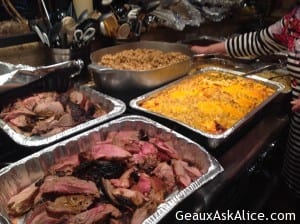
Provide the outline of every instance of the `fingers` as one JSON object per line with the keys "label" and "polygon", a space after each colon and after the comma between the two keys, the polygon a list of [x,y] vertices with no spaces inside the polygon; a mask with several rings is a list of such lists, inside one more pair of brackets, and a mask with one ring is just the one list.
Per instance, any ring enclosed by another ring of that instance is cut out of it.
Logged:
{"label": "fingers", "polygon": [[292,108],[290,109],[294,112],[300,112],[300,99],[295,99],[297,100],[292,100],[291,102]]}

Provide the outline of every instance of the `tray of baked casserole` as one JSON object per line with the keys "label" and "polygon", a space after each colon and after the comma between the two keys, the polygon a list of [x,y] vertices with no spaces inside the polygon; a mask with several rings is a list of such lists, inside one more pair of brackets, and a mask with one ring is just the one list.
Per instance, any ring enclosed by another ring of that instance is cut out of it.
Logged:
{"label": "tray of baked casserole", "polygon": [[169,121],[203,136],[210,148],[217,148],[223,141],[228,139],[237,130],[242,127],[251,120],[254,116],[274,99],[282,91],[283,87],[280,83],[274,82],[255,75],[245,77],[241,76],[244,73],[234,70],[226,69],[219,67],[205,67],[192,74],[158,89],[145,94],[130,101],[130,107],[146,114]]}
{"label": "tray of baked casserole", "polygon": [[46,148],[0,170],[0,220],[13,223],[83,223],[119,223],[152,224],[157,223],[188,196],[221,173],[223,169],[217,160],[207,152],[205,148],[182,135],[146,117],[132,115],[119,118],[106,123],[73,137]]}

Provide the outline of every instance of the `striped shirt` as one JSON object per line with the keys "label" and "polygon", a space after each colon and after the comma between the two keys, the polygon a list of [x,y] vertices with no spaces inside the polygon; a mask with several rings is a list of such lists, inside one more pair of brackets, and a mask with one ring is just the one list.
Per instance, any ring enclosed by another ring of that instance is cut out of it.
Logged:
{"label": "striped shirt", "polygon": [[[292,12],[285,16],[279,21],[268,27],[259,31],[246,33],[229,39],[225,41],[226,52],[232,57],[260,56],[273,54],[277,52],[287,52],[287,69],[291,77],[292,98],[295,99],[299,97],[300,91],[300,8],[295,8]],[[291,115],[290,120],[290,127],[286,153],[283,166],[283,176],[286,182],[289,186],[296,194],[300,199],[300,112],[296,112]]]}

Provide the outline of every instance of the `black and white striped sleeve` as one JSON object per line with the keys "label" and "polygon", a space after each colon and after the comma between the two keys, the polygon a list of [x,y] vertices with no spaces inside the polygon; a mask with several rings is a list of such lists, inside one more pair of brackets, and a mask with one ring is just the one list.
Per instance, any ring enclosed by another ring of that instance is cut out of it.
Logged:
{"label": "black and white striped sleeve", "polygon": [[[259,31],[246,33],[235,37],[230,38],[225,41],[225,45],[227,53],[232,57],[246,57],[268,55],[273,54],[277,52],[285,51],[286,47],[282,45],[275,39],[270,27]],[[284,21],[278,21],[281,23]]]}

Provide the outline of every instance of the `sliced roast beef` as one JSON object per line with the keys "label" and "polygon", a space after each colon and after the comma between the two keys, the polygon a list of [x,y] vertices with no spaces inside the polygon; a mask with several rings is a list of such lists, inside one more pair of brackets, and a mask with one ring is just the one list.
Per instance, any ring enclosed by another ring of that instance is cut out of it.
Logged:
{"label": "sliced roast beef", "polygon": [[58,121],[56,120],[55,119],[55,115],[52,116],[46,119],[37,121],[35,125],[32,130],[32,134],[36,134],[43,133],[47,132],[52,129],[53,123],[55,123]]}
{"label": "sliced roast beef", "polygon": [[194,166],[188,166],[190,165],[186,162],[181,160],[179,160],[187,173],[193,181],[197,179],[198,178],[204,174],[199,170],[199,169]]}
{"label": "sliced roast beef", "polygon": [[60,117],[64,112],[64,108],[62,104],[60,102],[56,101],[51,101],[53,102],[45,102],[37,104],[38,105],[34,108],[34,112],[40,116],[42,116],[49,117],[54,115],[58,117]]}
{"label": "sliced roast beef", "polygon": [[107,136],[113,139],[113,143],[118,145],[123,146],[124,142],[129,143],[127,142],[135,141],[139,141],[139,132],[134,130],[133,131],[129,130],[122,130],[124,131],[120,131],[113,133],[111,133],[115,135]]}
{"label": "sliced roast beef", "polygon": [[26,217],[26,224],[57,224],[59,223],[59,219],[58,218],[49,216],[48,211],[47,213],[45,204],[40,204],[31,211]]}
{"label": "sliced roast beef", "polygon": [[143,141],[140,141],[141,147],[141,153],[145,155],[152,154],[157,154],[157,148],[151,143]]}
{"label": "sliced roast beef", "polygon": [[163,202],[165,197],[167,194],[167,190],[165,186],[165,185],[162,180],[161,180],[157,177],[156,176],[152,176],[151,179],[151,190],[149,196],[148,194],[149,201],[152,201],[158,204],[162,203]]}
{"label": "sliced roast beef", "polygon": [[131,157],[131,153],[118,146],[111,144],[98,144],[94,146],[90,152],[89,152],[92,159],[97,159],[116,160],[123,160],[127,159]]}
{"label": "sliced roast beef", "polygon": [[178,160],[172,160],[172,165],[175,173],[175,177],[177,184],[182,187],[186,187],[190,185],[191,181],[192,181],[190,177],[186,171],[183,165],[182,161]]}
{"label": "sliced roast beef", "polygon": [[23,115],[19,115],[14,118],[9,120],[9,122],[10,122],[14,125],[20,128],[23,128],[28,126],[27,118],[26,116],[22,114]]}
{"label": "sliced roast beef", "polygon": [[99,197],[99,191],[96,186],[94,182],[90,181],[82,180],[78,178],[71,176],[57,177],[59,176],[47,176],[44,181],[42,185],[40,187],[40,191],[43,194],[55,193],[62,194],[85,194],[92,195],[96,197]]}
{"label": "sliced roast beef", "polygon": [[164,183],[166,187],[168,192],[172,192],[174,189],[176,185],[175,181],[175,177],[174,175],[172,166],[169,165],[165,162],[161,162],[163,163],[159,163],[155,169],[153,170],[153,174],[161,179]]}
{"label": "sliced roast beef", "polygon": [[84,106],[82,105],[85,105],[85,99],[86,99],[83,93],[80,92],[76,90],[72,90],[69,94],[70,101],[76,104]]}
{"label": "sliced roast beef", "polygon": [[134,165],[135,163],[139,168],[143,170],[147,173],[151,173],[154,168],[156,167],[159,162],[157,153],[150,153],[152,152],[151,150],[147,151],[145,150],[143,151],[149,154],[146,154],[141,151],[137,154],[134,154],[132,158],[131,157],[131,161]]}
{"label": "sliced roast beef", "polygon": [[34,183],[30,185],[17,194],[10,198],[8,202],[8,213],[11,215],[16,216],[21,215],[25,213],[31,209],[33,205],[33,202],[35,197],[38,193],[38,188]]}
{"label": "sliced roast beef", "polygon": [[73,119],[71,115],[67,113],[66,113],[62,115],[59,119],[57,123],[56,122],[54,126],[59,127],[70,127],[74,126],[74,122]]}
{"label": "sliced roast beef", "polygon": [[94,197],[90,195],[83,195],[78,194],[74,195],[66,195],[58,197],[53,201],[47,201],[46,204],[46,208],[48,212],[54,213],[75,214],[82,212],[88,209],[89,206],[93,203],[94,199]]}
{"label": "sliced roast beef", "polygon": [[177,152],[172,145],[171,142],[166,142],[159,140],[161,139],[156,138],[152,138],[148,140],[155,145],[158,149],[158,150],[163,152],[167,154],[170,158],[177,159],[179,159],[179,156]]}
{"label": "sliced roast beef", "polygon": [[120,178],[116,179],[112,179],[110,180],[112,184],[116,187],[127,188],[129,188],[131,184],[130,181],[131,174],[137,169],[134,167],[133,167],[129,169],[124,172]]}
{"label": "sliced roast beef", "polygon": [[128,143],[124,143],[124,144],[123,148],[127,151],[133,154],[135,153],[139,153],[141,150],[140,146],[141,148],[141,146],[139,142],[137,141],[132,141]]}
{"label": "sliced roast beef", "polygon": [[109,217],[111,216],[117,218],[121,216],[121,213],[117,208],[110,204],[100,204],[95,207],[84,212],[83,212],[71,217],[63,223],[70,224],[84,224],[103,223]]}
{"label": "sliced roast beef", "polygon": [[80,123],[86,120],[85,114],[85,110],[84,109],[80,107],[81,106],[72,102],[68,102],[68,104],[66,108],[67,108],[67,112],[70,114],[71,114],[72,117],[75,122],[79,122]]}
{"label": "sliced roast beef", "polygon": [[143,195],[148,196],[149,192],[150,194],[151,188],[151,177],[145,173],[140,173],[139,178],[137,183],[130,188],[133,190],[134,190],[138,191],[143,194]]}
{"label": "sliced roast beef", "polygon": [[79,158],[78,154],[74,154],[76,155],[69,156],[62,159],[58,162],[52,166],[48,169],[49,173],[53,175],[56,174],[58,174],[58,176],[71,175],[76,167],[80,164]]}
{"label": "sliced roast beef", "polygon": [[33,112],[24,107],[22,107],[17,109],[13,108],[13,110],[9,112],[1,112],[0,116],[4,121],[8,121],[15,118],[20,115],[34,116],[37,115]]}
{"label": "sliced roast beef", "polygon": [[123,205],[117,200],[113,194],[114,193],[112,193],[115,188],[110,181],[110,180],[103,178],[101,178],[101,188],[103,191],[103,192],[108,199],[115,205],[118,206],[125,207],[125,205]]}
{"label": "sliced roast beef", "polygon": [[135,211],[131,220],[131,224],[140,224],[153,213],[154,213],[157,207],[157,204],[155,202],[151,201],[150,201],[146,203],[141,207],[135,210]]}
{"label": "sliced roast beef", "polygon": [[23,101],[23,105],[28,109],[32,111],[33,111],[33,108],[39,103],[40,99],[40,97],[38,96],[30,96],[32,97],[25,98]]}
{"label": "sliced roast beef", "polygon": [[144,202],[144,197],[141,193],[137,191],[124,188],[116,188],[112,190],[112,192],[113,196],[121,203],[123,203],[129,206],[130,207],[134,206],[136,207],[141,206]]}

